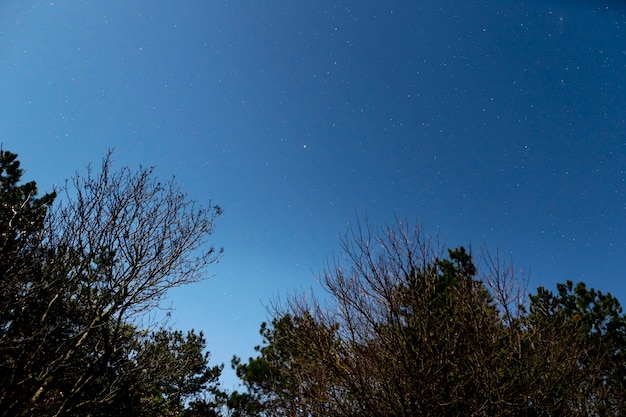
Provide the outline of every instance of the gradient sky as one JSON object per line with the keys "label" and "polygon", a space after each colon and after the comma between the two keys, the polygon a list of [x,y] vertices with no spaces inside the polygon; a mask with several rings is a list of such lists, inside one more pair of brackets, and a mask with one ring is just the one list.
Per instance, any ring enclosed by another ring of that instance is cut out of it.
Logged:
{"label": "gradient sky", "polygon": [[[110,147],[118,166],[156,165],[161,179],[174,175],[191,198],[225,208],[211,241],[225,248],[225,258],[211,270],[214,279],[172,293],[174,327],[204,331],[215,362],[228,362],[233,354],[248,356],[260,341],[257,328],[267,317],[264,305],[275,295],[316,286],[314,275],[338,248],[339,237],[357,216],[367,215],[373,224],[390,223],[396,217],[419,220],[429,234],[439,233],[450,247],[465,245],[495,249],[530,271],[532,288],[571,279],[613,293],[626,305],[626,2],[602,0],[574,1],[504,0],[344,1],[314,0],[239,1],[184,0],[34,1],[3,0],[0,4],[0,141],[5,149],[19,154],[28,180],[36,180],[43,193],[91,163],[98,164]],[[227,371],[226,386],[234,385],[235,377]]]}

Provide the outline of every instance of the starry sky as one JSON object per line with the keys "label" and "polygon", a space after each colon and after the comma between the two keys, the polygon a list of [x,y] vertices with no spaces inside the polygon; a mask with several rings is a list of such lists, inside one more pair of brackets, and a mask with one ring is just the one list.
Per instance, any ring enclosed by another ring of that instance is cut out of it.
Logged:
{"label": "starry sky", "polygon": [[[214,362],[229,362],[231,355],[252,356],[260,323],[269,317],[265,307],[274,296],[316,287],[315,275],[333,255],[348,224],[366,215],[373,224],[383,225],[400,218],[419,221],[429,235],[439,234],[449,247],[463,245],[499,251],[530,274],[531,288],[572,279],[615,294],[625,305],[626,201],[626,2],[603,0],[433,0],[411,1],[315,0],[167,1],[3,0],[0,6],[0,141],[5,149],[19,154],[28,180],[37,180],[41,191],[49,190],[91,163],[98,165],[107,150],[114,147],[116,166],[156,166],[159,178],[175,177],[191,199],[224,207],[211,240],[226,250],[221,262],[210,270],[215,278],[171,293],[172,323],[176,328],[203,330]],[[226,387],[236,384],[235,376],[226,371]]]}

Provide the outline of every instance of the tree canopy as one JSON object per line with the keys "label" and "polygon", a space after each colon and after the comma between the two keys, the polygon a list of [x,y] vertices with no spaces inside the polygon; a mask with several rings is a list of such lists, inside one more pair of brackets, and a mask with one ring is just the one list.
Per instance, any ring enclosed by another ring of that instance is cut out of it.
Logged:
{"label": "tree canopy", "polygon": [[418,225],[411,227],[400,221],[389,229],[374,229],[367,225],[348,232],[343,241],[343,254],[318,277],[330,300],[324,303],[314,296],[297,294],[274,308],[272,323],[260,326],[264,344],[256,348],[259,355],[246,361],[234,357],[233,366],[248,388],[247,396],[234,395],[231,399],[253,415],[290,416],[494,416],[619,415],[626,407],[626,377],[625,373],[626,319],[617,300],[612,296],[569,281],[558,285],[556,294],[539,287],[536,294],[525,294],[514,277],[510,266],[486,254],[479,269],[473,256],[462,247],[445,252],[430,241]]}
{"label": "tree canopy", "polygon": [[99,172],[89,168],[85,176],[79,174],[62,189],[65,199],[53,205],[57,192],[38,197],[35,182],[21,183],[22,172],[16,154],[1,150],[0,155],[0,265],[2,291],[0,297],[0,414],[9,416],[116,415],[123,409],[130,415],[149,415],[155,402],[166,404],[156,415],[167,415],[166,409],[175,414],[184,409],[185,403],[216,380],[220,369],[209,368],[203,335],[151,329],[145,314],[159,304],[169,289],[206,278],[206,268],[220,257],[221,252],[206,243],[221,210],[217,205],[203,209],[187,198],[173,181],[161,183],[154,177],[152,168],[113,170],[111,154],[106,156]]}
{"label": "tree canopy", "polygon": [[201,207],[182,193],[174,181],[159,182],[152,168],[114,170],[110,153],[104,159],[100,169],[77,175],[62,188],[39,197],[35,182],[22,182],[23,172],[16,154],[0,149],[0,416],[116,416],[120,415],[196,417],[291,416],[587,416],[622,415],[626,409],[626,317],[618,300],[610,294],[570,281],[558,284],[554,291],[541,287],[530,293],[512,265],[484,251],[478,257],[463,247],[447,250],[436,244],[418,225],[399,221],[386,229],[359,223],[344,235],[341,252],[317,277],[327,294],[296,293],[271,308],[272,321],[260,325],[261,344],[247,361],[233,356],[232,365],[245,388],[240,392],[224,392],[218,384],[223,365],[211,366],[203,332],[174,330],[149,318],[170,289],[207,278],[207,270],[222,254],[207,241],[222,210],[217,206]]}

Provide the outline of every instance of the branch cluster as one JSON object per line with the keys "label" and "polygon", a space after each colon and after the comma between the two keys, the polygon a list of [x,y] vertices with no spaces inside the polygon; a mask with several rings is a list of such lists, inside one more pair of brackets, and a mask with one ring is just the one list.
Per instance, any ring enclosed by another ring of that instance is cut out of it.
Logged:
{"label": "branch cluster", "polygon": [[[191,395],[204,390],[208,381],[214,382],[220,371],[207,368],[208,356],[201,353],[206,345],[202,335],[174,333],[164,330],[154,333],[140,327],[172,288],[205,279],[207,267],[218,260],[223,250],[209,246],[208,238],[221,211],[217,205],[204,209],[186,197],[173,180],[162,184],[155,178],[153,168],[113,170],[110,152],[104,159],[100,171],[88,168],[86,175],[77,174],[64,188],[64,200],[53,206],[56,192],[37,199],[35,183],[20,184],[21,171],[15,155],[0,150],[0,269],[2,273],[0,340],[0,415],[64,415],[116,415],[114,410],[126,410],[130,415],[140,413],[148,415],[149,405],[157,400],[159,411],[180,409]],[[159,361],[166,375],[155,371],[154,361]]]}
{"label": "branch cluster", "polygon": [[324,304],[313,295],[293,295],[285,303],[274,306],[271,326],[262,326],[264,345],[258,348],[259,356],[245,363],[233,362],[250,391],[258,408],[270,415],[333,416],[485,416],[570,415],[574,416],[617,415],[626,405],[626,320],[617,301],[612,296],[569,282],[558,286],[556,294],[540,287],[535,295],[526,293],[524,279],[518,278],[512,265],[484,251],[477,266],[471,254],[460,248],[445,253],[419,228],[400,221],[386,229],[375,229],[366,224],[349,230],[342,242],[342,256],[321,272],[320,281],[327,293]]}

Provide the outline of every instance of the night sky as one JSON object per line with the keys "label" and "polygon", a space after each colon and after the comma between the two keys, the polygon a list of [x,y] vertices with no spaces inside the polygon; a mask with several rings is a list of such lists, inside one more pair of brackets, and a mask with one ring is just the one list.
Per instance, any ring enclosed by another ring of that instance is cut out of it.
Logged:
{"label": "night sky", "polygon": [[[156,166],[159,178],[175,177],[191,199],[221,205],[225,211],[211,240],[226,249],[222,261],[211,269],[214,279],[172,292],[172,323],[176,328],[204,330],[214,362],[228,362],[233,353],[247,357],[259,342],[258,327],[268,317],[265,307],[274,296],[316,287],[315,275],[338,248],[339,240],[349,223],[366,216],[373,225],[391,224],[396,217],[420,222],[431,236],[439,234],[448,246],[488,247],[530,272],[531,288],[571,279],[613,293],[626,305],[626,1],[526,1],[508,0],[340,1],[312,0],[238,1],[78,1],[3,1],[0,5],[0,141],[4,149],[18,153],[28,180],[36,180],[43,193],[91,163],[98,165],[108,149],[113,148],[117,166]],[[235,384],[235,377],[227,373],[226,386]]]}

